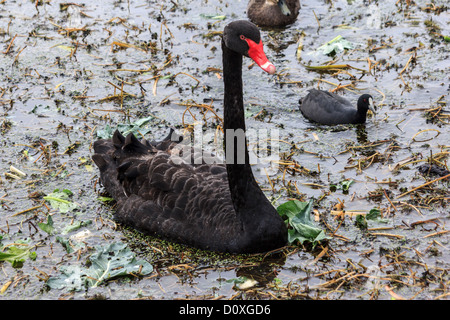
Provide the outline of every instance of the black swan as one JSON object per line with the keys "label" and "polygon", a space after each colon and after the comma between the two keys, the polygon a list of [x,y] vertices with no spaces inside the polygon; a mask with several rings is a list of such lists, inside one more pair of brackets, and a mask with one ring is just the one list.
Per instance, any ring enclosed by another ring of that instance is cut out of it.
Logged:
{"label": "black swan", "polygon": [[299,109],[306,118],[320,124],[330,125],[345,124],[358,124],[365,123],[367,112],[369,109],[375,114],[372,95],[364,94],[359,97],[356,108],[346,99],[336,94],[321,90],[314,89],[310,89],[308,95],[299,101]]}
{"label": "black swan", "polygon": [[[203,249],[215,251],[235,253],[260,253],[280,248],[287,244],[287,227],[255,181],[249,161],[249,157],[246,143],[240,146],[233,143],[235,161],[238,157],[237,150],[241,147],[245,154],[243,164],[233,164],[226,160],[227,164],[194,164],[174,162],[170,152],[179,141],[171,141],[170,135],[160,143],[140,141],[131,133],[125,138],[117,130],[112,139],[99,139],[94,144],[95,153],[92,158],[100,170],[100,179],[107,192],[113,196],[117,203],[115,215],[118,221],[128,225],[144,233]],[[275,71],[275,67],[265,56],[259,31],[255,25],[247,21],[234,21],[225,27],[222,40],[224,92],[224,130],[245,130],[242,79],[242,55],[250,57],[264,70],[272,75]]]}
{"label": "black swan", "polygon": [[247,7],[247,15],[252,22],[262,27],[281,27],[295,22],[299,13],[300,7],[299,0],[250,0]]}

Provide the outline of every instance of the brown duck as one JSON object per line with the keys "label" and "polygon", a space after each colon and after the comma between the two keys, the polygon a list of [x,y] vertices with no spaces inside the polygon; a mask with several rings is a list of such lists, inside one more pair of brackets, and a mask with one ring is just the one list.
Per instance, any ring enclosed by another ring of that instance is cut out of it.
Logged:
{"label": "brown duck", "polygon": [[250,20],[257,25],[263,27],[281,27],[295,22],[299,13],[300,7],[299,0],[250,0],[247,9],[247,14]]}

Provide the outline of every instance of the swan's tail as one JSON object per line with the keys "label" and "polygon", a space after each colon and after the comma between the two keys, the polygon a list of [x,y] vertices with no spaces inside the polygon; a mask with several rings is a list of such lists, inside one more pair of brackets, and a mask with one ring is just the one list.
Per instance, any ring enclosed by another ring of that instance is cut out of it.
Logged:
{"label": "swan's tail", "polygon": [[94,149],[95,153],[92,158],[101,171],[105,170],[106,166],[110,166],[111,164],[116,162],[115,159],[119,159],[125,157],[135,156],[145,154],[149,152],[150,147],[143,144],[131,133],[125,138],[117,129],[111,139],[101,139],[94,142]]}
{"label": "swan's tail", "polygon": [[146,145],[155,147],[156,149],[164,151],[169,151],[183,140],[183,136],[176,134],[176,133],[173,128],[170,128],[170,131],[168,135],[162,140],[157,142],[155,141],[147,142],[149,141],[143,141]]}
{"label": "swan's tail", "polygon": [[92,157],[93,161],[98,167],[100,171],[100,178],[103,185],[108,192],[117,200],[125,195],[120,180],[120,171],[124,164],[129,161],[155,152],[154,147],[143,144],[131,133],[125,138],[117,129],[111,139],[101,139],[94,142],[94,149],[95,153]]}

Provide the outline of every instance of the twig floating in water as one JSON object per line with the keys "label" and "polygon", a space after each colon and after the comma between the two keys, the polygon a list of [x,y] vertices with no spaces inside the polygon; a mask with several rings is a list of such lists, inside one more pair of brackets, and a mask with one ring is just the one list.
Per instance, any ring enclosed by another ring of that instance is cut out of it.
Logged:
{"label": "twig floating in water", "polygon": [[405,236],[395,234],[385,233],[373,232],[371,233],[370,234],[370,235],[381,236],[385,236],[398,238],[403,239],[404,237]]}
{"label": "twig floating in water", "polygon": [[410,63],[413,57],[413,55],[412,53],[404,68],[400,71],[399,75],[403,75],[402,74],[406,69]]}
{"label": "twig floating in water", "polygon": [[385,288],[392,297],[398,300],[405,300],[405,298],[397,294],[387,285],[386,284]]}
{"label": "twig floating in water", "polygon": [[44,205],[42,204],[22,211],[16,213],[11,216],[12,217],[25,213],[31,211],[41,208]]}
{"label": "twig floating in water", "polygon": [[425,236],[422,238],[426,238],[438,235],[444,234],[450,232],[450,230],[441,230],[443,231],[436,232]]}
{"label": "twig floating in water", "polygon": [[21,177],[25,177],[26,175],[27,174],[22,171],[18,169],[11,165],[10,167],[10,171],[15,173],[16,174]]}
{"label": "twig floating in water", "polygon": [[423,187],[438,181],[441,180],[446,179],[450,177],[450,174],[447,175],[439,178],[438,178],[421,185],[406,192],[396,197],[395,199],[398,199],[406,195]]}
{"label": "twig floating in water", "polygon": [[[441,132],[439,130],[435,129],[425,129],[416,133],[411,139],[412,140],[415,142],[423,142],[431,140],[437,137]],[[428,131],[433,131],[437,132],[436,136],[423,140],[418,140],[414,139],[420,134]]]}
{"label": "twig floating in water", "polygon": [[8,53],[14,41],[17,36],[17,33],[12,39],[9,44],[7,48],[3,53],[6,54]]}

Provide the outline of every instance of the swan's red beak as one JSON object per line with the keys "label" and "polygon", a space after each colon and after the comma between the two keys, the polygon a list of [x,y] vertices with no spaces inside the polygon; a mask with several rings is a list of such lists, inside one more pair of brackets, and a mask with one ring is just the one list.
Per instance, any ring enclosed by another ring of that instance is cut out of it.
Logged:
{"label": "swan's red beak", "polygon": [[245,39],[249,46],[248,55],[251,59],[255,61],[263,70],[270,74],[275,74],[276,70],[275,66],[268,60],[265,54],[263,48],[263,44],[261,40],[258,44],[250,39],[246,38],[248,39]]}

